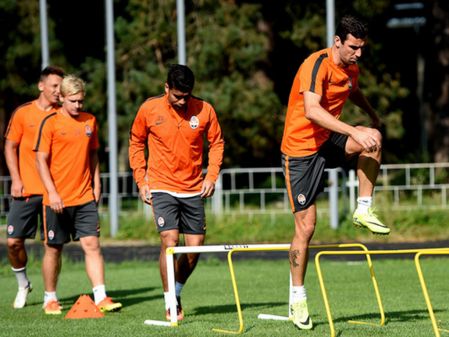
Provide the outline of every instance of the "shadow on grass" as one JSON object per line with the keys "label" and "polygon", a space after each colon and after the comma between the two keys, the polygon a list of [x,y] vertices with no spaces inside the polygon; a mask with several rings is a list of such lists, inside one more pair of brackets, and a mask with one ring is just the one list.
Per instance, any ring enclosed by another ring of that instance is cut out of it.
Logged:
{"label": "shadow on grass", "polygon": [[[131,296],[144,293],[153,291],[157,287],[146,287],[142,288],[138,288],[126,290],[113,290],[107,291],[108,296],[112,297],[116,301],[121,302],[125,306],[130,306],[138,304],[147,301],[155,300],[161,297],[160,293],[156,295],[133,297],[129,298],[127,297]],[[78,295],[64,297],[59,299],[61,303],[65,307],[73,305],[76,301],[82,294]],[[89,295],[93,299],[92,294],[86,294]]]}
{"label": "shadow on grass", "polygon": [[[431,320],[427,310],[423,309],[423,310],[396,311],[390,312],[385,312],[385,324],[388,324],[390,322],[404,322],[420,320]],[[333,319],[334,323],[345,322],[351,320],[368,322],[376,324],[380,321],[380,313],[368,313],[364,314],[352,316],[345,316]],[[434,309],[434,313],[436,314],[439,312],[443,312],[446,310],[440,309]]]}
{"label": "shadow on grass", "polygon": [[[222,313],[226,313],[237,312],[236,305],[234,304],[230,304],[228,305],[206,306],[195,307],[193,313],[195,315],[218,314]],[[279,306],[285,306],[285,302],[264,302],[260,303],[243,304],[241,305],[242,311],[248,308],[252,308],[261,307],[271,308]]]}

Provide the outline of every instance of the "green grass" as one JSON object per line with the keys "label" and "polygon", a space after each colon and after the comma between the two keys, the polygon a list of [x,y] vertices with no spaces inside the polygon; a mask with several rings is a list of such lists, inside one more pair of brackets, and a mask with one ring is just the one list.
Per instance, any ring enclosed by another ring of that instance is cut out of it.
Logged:
{"label": "green grass", "polygon": [[[123,264],[106,264],[107,292],[125,305],[120,313],[111,313],[100,319],[66,320],[62,317],[46,317],[41,310],[43,290],[38,261],[31,261],[28,273],[34,285],[28,306],[21,310],[14,310],[11,306],[16,289],[15,279],[4,260],[0,268],[0,282],[3,290],[0,298],[1,336],[15,337],[30,336],[178,336],[224,336],[210,330],[214,328],[238,330],[238,321],[229,272],[226,262],[207,258],[205,254],[183,291],[183,303],[186,315],[185,320],[176,328],[149,326],[142,324],[147,319],[164,320],[164,307],[157,263],[128,262]],[[385,326],[352,325],[346,322],[352,318],[378,324],[380,318],[366,263],[360,262],[339,262],[324,260],[322,266],[337,333],[339,337],[405,336],[409,337],[432,336],[433,331],[412,259],[396,260],[377,260],[373,257],[376,274],[386,314],[387,322]],[[315,326],[313,330],[300,332],[290,322],[257,320],[257,314],[264,313],[283,315],[287,314],[288,280],[288,260],[275,261],[241,260],[234,262],[245,327],[243,336],[329,336],[330,332],[314,265],[310,264],[306,281],[310,310]],[[449,315],[447,302],[448,258],[425,258],[422,263],[435,313],[443,328],[448,326]],[[64,261],[58,291],[65,315],[80,294],[90,294],[91,290],[82,264],[76,264]]]}
{"label": "green grass", "polygon": [[[379,206],[379,216],[392,230],[390,236],[380,238],[367,231],[354,228],[352,224],[352,213],[348,211],[341,211],[340,227],[336,230],[330,228],[328,214],[318,215],[316,230],[312,242],[347,242],[351,241],[366,242],[372,241],[393,242],[437,240],[446,240],[449,236],[449,212],[445,210],[418,210],[400,211]],[[273,243],[290,242],[293,234],[294,227],[292,214],[279,214],[275,216],[265,215],[239,215],[215,216],[209,213],[207,217],[207,244],[228,243]],[[144,216],[141,211],[122,213],[119,220],[119,231],[116,240],[143,240],[149,244],[159,245],[160,240],[155,225],[151,216]],[[108,220],[105,216],[102,220],[102,234],[103,240],[109,236]]]}

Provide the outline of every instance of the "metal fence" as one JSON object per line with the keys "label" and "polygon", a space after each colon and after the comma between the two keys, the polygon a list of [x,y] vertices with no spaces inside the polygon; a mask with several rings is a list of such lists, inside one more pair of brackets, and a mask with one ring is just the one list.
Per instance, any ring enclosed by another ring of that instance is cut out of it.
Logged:
{"label": "metal fence", "polygon": [[[291,212],[283,177],[282,168],[239,168],[222,170],[218,179],[214,196],[206,202],[206,206],[209,212],[218,215],[243,214],[250,216],[262,214],[268,214],[274,216],[278,214],[287,214]],[[449,186],[449,163],[421,163],[419,164],[404,164],[382,165],[375,189],[376,199],[384,199],[392,211],[422,208],[431,209],[448,209],[447,195]],[[358,183],[355,172],[351,171],[347,174],[342,170],[327,170],[327,186],[319,198],[318,213],[329,213],[331,218],[335,217],[335,212],[343,210],[353,210],[356,204],[357,189]],[[120,172],[118,176],[118,210],[121,215],[131,212],[149,212],[149,208],[140,203],[138,191],[130,172]],[[11,177],[0,177],[0,224],[3,224],[9,208]],[[106,217],[109,197],[109,174],[104,172],[101,176],[102,182],[102,197],[100,205],[100,213]]]}

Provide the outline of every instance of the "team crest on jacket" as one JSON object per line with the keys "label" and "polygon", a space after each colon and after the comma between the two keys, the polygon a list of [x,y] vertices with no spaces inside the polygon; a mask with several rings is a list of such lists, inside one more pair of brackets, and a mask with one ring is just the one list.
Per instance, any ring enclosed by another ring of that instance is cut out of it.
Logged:
{"label": "team crest on jacket", "polygon": [[199,120],[197,116],[192,116],[189,122],[191,128],[194,129],[198,128],[199,124]]}
{"label": "team crest on jacket", "polygon": [[299,194],[297,198],[297,200],[300,205],[304,205],[306,202],[306,198],[303,194]]}
{"label": "team crest on jacket", "polygon": [[85,125],[85,133],[87,137],[91,137],[92,133],[92,130],[90,126],[89,125]]}

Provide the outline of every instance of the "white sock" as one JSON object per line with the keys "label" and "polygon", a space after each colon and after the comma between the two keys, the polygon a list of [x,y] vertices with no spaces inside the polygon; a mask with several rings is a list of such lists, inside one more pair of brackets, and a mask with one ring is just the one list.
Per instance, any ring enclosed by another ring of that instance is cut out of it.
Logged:
{"label": "white sock", "polygon": [[106,296],[105,285],[98,285],[92,289],[93,291],[94,298],[95,304],[99,304],[102,300],[106,298]]}
{"label": "white sock", "polygon": [[176,281],[175,284],[175,291],[176,297],[180,297],[181,292],[183,288],[184,284],[180,283]]}
{"label": "white sock", "polygon": [[29,281],[26,274],[26,267],[22,267],[24,268],[17,268],[19,269],[11,268],[13,272],[14,272],[18,283],[18,287],[21,288],[25,288],[28,286],[29,282]]}
{"label": "white sock", "polygon": [[165,309],[168,310],[169,308],[169,292],[164,292],[164,293]]}
{"label": "white sock", "polygon": [[357,204],[358,202],[357,211],[359,211],[361,213],[367,213],[372,204],[372,197],[361,197],[357,198]]}
{"label": "white sock", "polygon": [[49,302],[52,300],[58,301],[56,294],[56,292],[49,292],[45,291],[44,294],[44,306]]}
{"label": "white sock", "polygon": [[300,301],[301,300],[307,299],[306,290],[304,285],[302,286],[292,286],[292,303],[295,303]]}

